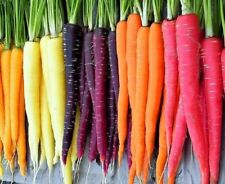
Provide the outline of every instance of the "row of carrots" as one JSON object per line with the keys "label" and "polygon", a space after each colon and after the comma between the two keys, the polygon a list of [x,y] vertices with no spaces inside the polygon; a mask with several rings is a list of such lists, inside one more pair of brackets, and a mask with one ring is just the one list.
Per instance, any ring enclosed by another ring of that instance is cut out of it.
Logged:
{"label": "row of carrots", "polygon": [[[102,167],[105,178],[110,165],[114,166],[117,160],[120,167],[126,149],[129,169],[128,183],[133,183],[136,177],[144,183],[148,183],[149,175],[149,169],[152,164],[153,152],[158,148],[158,153],[156,165],[156,183],[162,184],[166,177],[168,183],[175,183],[176,174],[182,155],[186,134],[189,133],[200,170],[202,184],[215,183],[219,181],[222,126],[222,97],[225,86],[225,54],[221,38],[221,27],[225,31],[224,0],[211,0],[167,0],[167,18],[163,20],[163,11],[165,4],[163,0],[122,0],[118,2],[114,0],[69,0],[65,2],[60,0],[6,0],[0,2],[0,40],[4,42],[1,46],[0,83],[0,154],[9,162],[12,173],[17,155],[22,176],[26,174],[26,137],[28,137],[31,161],[36,175],[40,167],[46,159],[50,174],[56,162],[61,161],[64,183],[72,183],[73,177],[73,170],[78,175],[79,167],[85,152],[85,147],[88,146],[88,158],[90,165],[95,159]],[[28,133],[25,124],[25,109],[28,122]],[[168,176],[164,176],[164,170],[168,165]],[[159,148],[154,144],[158,138]],[[97,2],[97,17],[94,10]],[[4,173],[0,164],[0,174]]]}

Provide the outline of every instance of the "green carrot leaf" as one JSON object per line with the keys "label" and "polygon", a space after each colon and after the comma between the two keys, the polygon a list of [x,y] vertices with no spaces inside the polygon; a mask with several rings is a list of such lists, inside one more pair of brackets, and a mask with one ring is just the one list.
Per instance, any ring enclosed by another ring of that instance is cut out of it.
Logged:
{"label": "green carrot leaf", "polygon": [[170,20],[174,19],[178,16],[179,12],[180,4],[179,0],[167,0],[167,19]]}

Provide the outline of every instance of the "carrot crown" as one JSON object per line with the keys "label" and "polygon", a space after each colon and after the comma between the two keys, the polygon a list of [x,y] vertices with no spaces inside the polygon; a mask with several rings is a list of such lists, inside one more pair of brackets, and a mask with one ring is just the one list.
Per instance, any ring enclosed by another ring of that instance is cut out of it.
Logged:
{"label": "carrot crown", "polygon": [[113,0],[104,0],[106,5],[106,8],[109,20],[111,31],[115,31],[116,27],[117,19],[117,1]]}
{"label": "carrot crown", "polygon": [[[220,13],[222,25],[223,33],[224,36],[225,34],[225,23],[224,10],[225,3],[224,0],[220,0]],[[225,43],[225,38],[224,41]]]}
{"label": "carrot crown", "polygon": [[152,0],[153,6],[154,20],[154,22],[159,23],[162,21],[163,17],[163,0]]}
{"label": "carrot crown", "polygon": [[179,7],[180,5],[179,0],[167,0],[167,18],[168,20],[172,20],[176,18],[179,12],[178,9],[179,11]]}
{"label": "carrot crown", "polygon": [[47,0],[48,15],[49,25],[50,33],[52,38],[57,37],[62,30],[62,26],[64,17],[63,18],[62,2],[59,0]]}
{"label": "carrot crown", "polygon": [[89,30],[93,30],[94,25],[93,22],[94,8],[96,1],[97,0],[86,0],[84,4],[83,2],[83,20],[84,26],[88,26]]}
{"label": "carrot crown", "polygon": [[203,6],[203,0],[193,0],[193,9],[194,13],[196,13],[198,15],[201,26],[202,28],[204,25],[204,21]]}
{"label": "carrot crown", "polygon": [[107,25],[107,18],[108,18],[107,16],[106,9],[105,5],[104,0],[98,0],[98,4],[97,17],[97,23],[98,27],[103,28],[105,28]]}
{"label": "carrot crown", "polygon": [[0,42],[1,42],[4,36],[4,28],[5,30],[4,23],[4,18],[5,20],[4,13],[4,7],[2,3],[0,1]]}
{"label": "carrot crown", "polygon": [[205,23],[206,37],[209,37],[218,36],[220,32],[221,24],[220,16],[219,12],[219,8],[220,4],[219,0],[214,0],[212,4],[212,0],[205,0],[203,1],[204,9],[204,15]]}
{"label": "carrot crown", "polygon": [[120,21],[122,21],[126,20],[126,19],[128,15],[131,4],[132,1],[130,0],[120,0]]}
{"label": "carrot crown", "polygon": [[10,1],[11,0],[5,0],[4,5],[4,15],[5,31],[5,36],[4,45],[4,49],[10,49],[12,30],[11,19],[12,7]]}
{"label": "carrot crown", "polygon": [[189,14],[193,13],[192,6],[192,1],[194,0],[180,0],[182,7],[181,5],[182,9],[182,15]]}
{"label": "carrot crown", "polygon": [[151,21],[152,9],[152,3],[151,5],[150,0],[142,0],[142,2],[141,4],[139,0],[135,0],[135,6],[137,9],[141,17],[142,21],[142,26],[148,26],[149,24],[150,19]]}
{"label": "carrot crown", "polygon": [[[79,16],[80,8],[82,8],[81,6],[82,0],[66,0],[66,2],[67,14],[69,23],[74,24],[78,24],[79,20]],[[59,0],[54,0],[57,1]],[[61,1],[60,2],[61,4]]]}
{"label": "carrot crown", "polygon": [[13,3],[13,10],[14,8],[13,15],[13,20],[14,30],[15,46],[19,48],[23,47],[25,40],[25,35],[24,33],[26,32],[25,27],[25,0],[14,0]]}

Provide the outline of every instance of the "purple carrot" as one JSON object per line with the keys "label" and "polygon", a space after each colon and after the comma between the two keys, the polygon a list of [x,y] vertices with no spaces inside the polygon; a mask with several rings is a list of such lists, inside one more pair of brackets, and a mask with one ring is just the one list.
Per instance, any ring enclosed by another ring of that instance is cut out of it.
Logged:
{"label": "purple carrot", "polygon": [[78,132],[77,145],[77,154],[79,160],[83,155],[85,150],[85,148],[86,142],[88,130],[88,126],[91,116],[91,106],[92,106],[90,93],[88,88],[87,81],[86,81],[84,94],[83,95],[82,107],[83,111],[81,111],[80,123]]}
{"label": "purple carrot", "polygon": [[108,60],[107,53],[108,52],[107,45],[107,36],[108,32],[106,29],[102,28],[97,28],[94,32],[93,42],[94,42],[93,46],[94,46],[95,68],[95,100],[94,109],[96,120],[97,145],[98,151],[100,155],[101,163],[105,160],[107,144],[106,137],[106,89],[107,67],[107,58]]}
{"label": "purple carrot", "polygon": [[95,116],[93,111],[91,122],[92,125],[91,130],[90,142],[89,146],[88,157],[89,162],[91,162],[96,159],[98,153],[97,148],[97,138],[96,131],[95,120]]}
{"label": "purple carrot", "polygon": [[128,168],[130,169],[132,162],[131,147],[131,135],[132,123],[131,110],[129,107],[128,116],[128,133],[126,145],[127,149],[127,158]]}
{"label": "purple carrot", "polygon": [[93,104],[94,104],[95,92],[95,67],[94,56],[93,41],[93,37],[94,33],[92,31],[88,31],[90,32],[85,33],[84,40],[84,46],[85,60],[85,64],[86,76],[88,83],[89,91],[90,91]]}
{"label": "purple carrot", "polygon": [[109,79],[109,83],[108,92],[107,97],[108,95],[107,108],[107,115],[108,121],[107,128],[108,126],[107,135],[107,141],[108,145],[106,154],[106,158],[104,164],[104,171],[106,175],[108,168],[111,161],[113,148],[113,141],[115,129],[115,112],[116,108],[115,101],[115,95],[113,83],[112,76],[110,72]]}
{"label": "purple carrot", "polygon": [[78,25],[69,24],[65,24],[63,30],[63,35],[64,57],[65,62],[66,78],[66,86],[67,90],[66,99],[66,107],[65,114],[64,127],[64,131],[62,149],[62,160],[64,164],[66,164],[66,160],[69,148],[71,144],[72,140],[75,118],[76,110],[76,106],[78,102],[79,92],[79,72],[81,56],[82,42],[82,28]]}
{"label": "purple carrot", "polygon": [[115,92],[116,102],[118,102],[119,88],[119,80],[118,67],[118,63],[116,47],[116,32],[111,30],[108,36],[108,45],[109,59],[110,69],[113,85],[114,90]]}
{"label": "purple carrot", "polygon": [[[85,51],[84,36],[83,37],[82,52],[81,60],[80,69],[79,85],[79,104],[81,108],[81,112],[82,110],[82,101],[84,97],[85,85],[86,79],[85,75],[86,77],[85,70]],[[87,27],[83,27],[83,35],[85,35],[87,33],[88,29]]]}

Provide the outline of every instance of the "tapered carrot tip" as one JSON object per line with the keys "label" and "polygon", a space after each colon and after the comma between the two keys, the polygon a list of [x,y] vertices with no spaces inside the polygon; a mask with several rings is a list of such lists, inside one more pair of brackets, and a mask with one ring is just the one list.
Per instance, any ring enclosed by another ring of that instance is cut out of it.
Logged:
{"label": "tapered carrot tip", "polygon": [[0,167],[0,177],[2,177],[4,173],[4,170],[1,164]]}
{"label": "tapered carrot tip", "polygon": [[[217,184],[219,182],[217,181],[213,178],[210,179],[210,184]],[[202,183],[205,184],[206,184],[206,182]]]}
{"label": "tapered carrot tip", "polygon": [[26,165],[21,163],[20,166],[20,172],[22,176],[26,176]]}
{"label": "tapered carrot tip", "polygon": [[124,146],[120,145],[119,147],[118,160],[119,168],[121,166],[122,158],[123,158]]}
{"label": "tapered carrot tip", "polygon": [[168,184],[174,184],[175,182],[175,177],[171,176],[169,176],[168,179]]}

